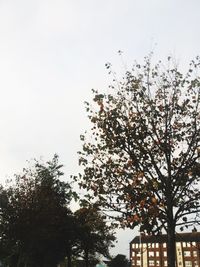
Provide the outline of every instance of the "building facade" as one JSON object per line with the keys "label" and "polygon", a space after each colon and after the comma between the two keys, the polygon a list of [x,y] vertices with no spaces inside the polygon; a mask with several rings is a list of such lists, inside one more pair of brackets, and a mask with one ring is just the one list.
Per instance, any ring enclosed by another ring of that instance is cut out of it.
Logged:
{"label": "building facade", "polygon": [[[165,235],[154,236],[141,234],[140,236],[136,236],[130,243],[130,253],[131,267],[167,267],[167,236]],[[200,267],[200,232],[193,232],[191,233],[184,233],[176,234],[176,267]]]}

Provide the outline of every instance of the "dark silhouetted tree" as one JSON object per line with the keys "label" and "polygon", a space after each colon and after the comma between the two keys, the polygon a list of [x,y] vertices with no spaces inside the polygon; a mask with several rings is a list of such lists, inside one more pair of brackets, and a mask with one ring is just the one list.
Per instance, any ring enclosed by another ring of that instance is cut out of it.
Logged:
{"label": "dark silhouetted tree", "polygon": [[37,162],[35,162],[33,167],[24,170],[22,175],[17,175],[15,183],[6,189],[1,188],[0,217],[1,226],[0,231],[0,247],[3,258],[9,265],[14,267],[18,266],[37,267],[55,267],[67,254],[70,248],[69,244],[73,238],[73,217],[69,207],[69,203],[73,196],[71,188],[69,184],[61,181],[60,178],[63,174],[61,170],[62,166],[58,164],[58,157],[54,156],[53,160],[45,164]]}
{"label": "dark silhouetted tree", "polygon": [[[80,136],[84,143],[83,149],[80,153],[80,163],[84,168],[84,173],[78,177],[80,186],[87,188],[105,209],[116,211],[115,218],[119,220],[122,226],[133,228],[138,225],[141,231],[146,231],[150,233],[160,233],[164,228],[168,236],[168,267],[175,267],[175,227],[188,227],[199,222],[200,200],[199,180],[200,176],[199,160],[200,156],[200,80],[199,72],[200,60],[198,56],[190,65],[188,71],[184,74],[174,64],[169,56],[166,69],[160,62],[152,67],[148,57],[143,65],[136,64],[131,71],[127,73],[120,83],[115,81],[108,94],[104,94],[94,91],[94,101],[97,105],[97,109],[86,102],[89,118],[92,124],[90,141],[84,136]],[[106,66],[110,71],[110,64]]]}
{"label": "dark silhouetted tree", "polygon": [[78,236],[77,251],[81,257],[85,260],[86,267],[90,266],[90,262],[94,262],[97,258],[98,255],[102,255],[109,258],[109,248],[113,246],[113,241],[114,243],[115,238],[112,226],[108,226],[106,222],[106,218],[93,206],[86,206],[88,207],[83,207],[76,211],[75,215],[77,223],[77,232]]}
{"label": "dark silhouetted tree", "polygon": [[129,267],[129,262],[125,255],[119,254],[111,260],[109,264],[109,267]]}

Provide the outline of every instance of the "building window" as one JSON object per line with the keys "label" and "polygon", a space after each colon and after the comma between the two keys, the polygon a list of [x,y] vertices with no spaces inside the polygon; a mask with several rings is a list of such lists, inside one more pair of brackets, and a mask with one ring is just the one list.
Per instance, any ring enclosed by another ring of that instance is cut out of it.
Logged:
{"label": "building window", "polygon": [[140,244],[136,243],[136,248],[140,247],[138,245]]}
{"label": "building window", "polygon": [[164,266],[167,266],[167,261],[164,261]]}
{"label": "building window", "polygon": [[159,257],[159,251],[156,251],[156,257]]}
{"label": "building window", "polygon": [[166,248],[166,243],[163,243],[163,247]]}
{"label": "building window", "polygon": [[149,266],[154,266],[154,260],[149,260]]}
{"label": "building window", "polygon": [[194,261],[194,267],[199,267],[198,264],[198,262],[196,261]]}
{"label": "building window", "polygon": [[135,248],[135,244],[132,244],[132,248]]}
{"label": "building window", "polygon": [[135,260],[132,260],[132,265],[135,265]]}
{"label": "building window", "polygon": [[156,243],[156,248],[159,248],[159,243]]}
{"label": "building window", "polygon": [[149,257],[154,257],[154,251],[149,251]]}
{"label": "building window", "polygon": [[154,242],[153,244],[152,242],[152,248],[156,247],[155,246]]}
{"label": "building window", "polygon": [[167,251],[164,251],[163,253],[164,257],[167,257]]}
{"label": "building window", "polygon": [[185,267],[192,267],[192,261],[185,261]]}
{"label": "building window", "polygon": [[183,242],[183,247],[186,247],[186,242]]}
{"label": "building window", "polygon": [[192,242],[192,245],[195,246],[196,246],[196,242]]}
{"label": "building window", "polygon": [[140,266],[140,260],[137,260],[136,264],[138,265],[136,266]]}
{"label": "building window", "polygon": [[187,257],[191,257],[191,252],[189,251],[184,251],[184,256]]}
{"label": "building window", "polygon": [[197,257],[197,251],[193,251],[193,256],[196,257]]}
{"label": "building window", "polygon": [[160,266],[160,261],[158,260],[156,260],[156,266]]}
{"label": "building window", "polygon": [[187,244],[187,247],[191,247],[191,243],[189,241]]}
{"label": "building window", "polygon": [[182,264],[182,262],[180,260],[178,264],[179,264],[180,267]]}
{"label": "building window", "polygon": [[135,255],[135,251],[132,251],[132,257],[136,256]]}

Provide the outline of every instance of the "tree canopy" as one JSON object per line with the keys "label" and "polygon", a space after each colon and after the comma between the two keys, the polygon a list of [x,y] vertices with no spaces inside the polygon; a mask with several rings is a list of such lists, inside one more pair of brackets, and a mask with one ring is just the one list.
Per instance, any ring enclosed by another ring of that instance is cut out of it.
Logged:
{"label": "tree canopy", "polygon": [[[96,105],[86,102],[87,109],[89,118],[92,124],[90,138],[82,135],[83,149],[80,153],[80,163],[84,169],[83,173],[78,177],[80,186],[88,189],[104,208],[114,211],[113,215],[123,227],[131,227],[140,226],[140,230],[149,233],[160,233],[164,229],[168,235],[168,265],[171,267],[175,266],[175,230],[178,225],[181,229],[199,223],[200,199],[200,191],[199,187],[200,169],[199,161],[200,153],[200,81],[199,74],[200,58],[198,57],[190,63],[188,70],[184,74],[169,56],[165,65],[160,62],[154,66],[148,56],[142,64],[135,64],[131,71],[127,71],[121,82],[115,80],[110,88],[110,93],[103,94],[93,89],[94,97],[93,101]],[[107,67],[110,71],[111,67],[108,63]]]}
{"label": "tree canopy", "polygon": [[56,154],[52,160],[45,163],[36,161],[28,168],[24,169],[22,173],[15,176],[15,180],[6,187],[0,186],[0,258],[6,266],[15,267],[56,267],[59,263],[67,260],[67,267],[72,266],[72,259],[79,256],[85,259],[87,265],[96,259],[97,253],[105,256],[109,255],[109,248],[115,239],[112,229],[107,223],[104,216],[94,207],[90,206],[84,206],[75,212],[71,212],[70,205],[72,199],[76,200],[78,196],[72,189],[72,185],[61,180],[63,175],[62,166],[58,161],[58,157]]}
{"label": "tree canopy", "polygon": [[77,228],[78,238],[77,247],[78,253],[85,261],[87,267],[90,265],[90,261],[98,260],[99,254],[109,259],[110,255],[109,252],[109,248],[113,246],[113,241],[114,243],[115,238],[112,226],[107,225],[106,221],[106,217],[100,213],[96,207],[92,205],[92,206],[88,205],[81,208],[75,212],[75,216],[77,224]]}
{"label": "tree canopy", "polygon": [[119,254],[117,255],[110,261],[109,266],[110,267],[129,267],[129,262],[125,255]]}
{"label": "tree canopy", "polygon": [[54,156],[53,160],[44,164],[36,161],[34,166],[29,169],[25,169],[21,175],[17,175],[15,183],[7,188],[1,188],[0,217],[0,251],[2,258],[9,266],[14,266],[47,267],[56,266],[59,261],[65,257],[68,243],[72,236],[72,214],[69,208],[69,203],[73,196],[73,193],[69,184],[59,180],[63,174],[61,170],[62,166],[58,164],[58,157]]}

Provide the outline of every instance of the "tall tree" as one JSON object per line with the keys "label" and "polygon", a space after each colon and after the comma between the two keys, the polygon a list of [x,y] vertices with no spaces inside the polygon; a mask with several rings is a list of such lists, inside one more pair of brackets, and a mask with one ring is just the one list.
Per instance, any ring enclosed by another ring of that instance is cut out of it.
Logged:
{"label": "tall tree", "polygon": [[[92,124],[90,141],[84,136],[80,136],[84,143],[82,152],[80,152],[80,163],[84,168],[83,174],[79,176],[80,186],[87,188],[102,205],[110,210],[116,211],[115,216],[120,221],[121,225],[133,228],[139,224],[141,230],[150,233],[159,233],[164,229],[168,236],[168,267],[175,267],[175,230],[177,226],[186,227],[200,222],[199,218],[200,204],[200,192],[199,188],[200,168],[199,164],[200,150],[200,82],[199,70],[200,62],[199,57],[192,61],[187,72],[183,75],[178,67],[174,65],[169,56],[166,68],[160,62],[152,67],[151,60],[147,57],[142,65],[136,64],[131,71],[126,73],[121,82],[114,81],[109,94],[104,94],[94,91],[94,102],[97,103],[97,108],[86,102],[89,118]],[[106,66],[110,71],[110,64]]]}
{"label": "tall tree", "polygon": [[85,261],[86,267],[90,266],[90,262],[94,262],[94,261],[98,255],[102,255],[105,257],[109,257],[109,248],[113,246],[113,241],[114,243],[115,238],[112,226],[108,226],[106,222],[106,218],[93,206],[89,206],[81,208],[75,212],[75,214],[77,225],[77,234],[78,240],[76,249],[79,254]]}
{"label": "tall tree", "polygon": [[4,260],[8,262],[9,266],[46,267],[55,267],[59,261],[63,259],[67,254],[68,243],[71,240],[73,231],[72,214],[68,206],[73,194],[70,185],[59,180],[63,174],[61,170],[62,166],[58,164],[58,157],[54,156],[53,160],[45,164],[37,162],[29,169],[24,169],[23,174],[16,176],[16,182],[7,189],[2,188],[1,193],[0,220],[1,224],[0,233],[1,238],[0,243],[2,254],[5,255]]}

